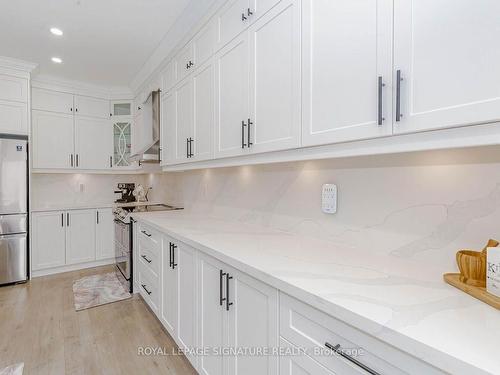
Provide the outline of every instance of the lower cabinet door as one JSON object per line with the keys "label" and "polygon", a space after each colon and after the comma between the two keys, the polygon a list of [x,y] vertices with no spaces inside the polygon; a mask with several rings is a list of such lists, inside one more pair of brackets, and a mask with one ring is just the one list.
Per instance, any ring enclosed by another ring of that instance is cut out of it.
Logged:
{"label": "lower cabinet door", "polygon": [[96,233],[95,218],[96,214],[94,209],[89,209],[87,210],[75,210],[66,212],[65,218],[66,222],[66,265],[93,261],[96,259]]}
{"label": "lower cabinet door", "polygon": [[96,209],[96,258],[97,260],[113,258],[115,256],[114,249],[114,228],[113,221],[114,219],[111,208],[106,208],[102,209]]}
{"label": "lower cabinet door", "polygon": [[334,375],[336,374],[330,371],[309,357],[303,354],[299,354],[299,349],[283,339],[280,340],[280,345],[284,353],[280,358],[280,375]]}
{"label": "lower cabinet door", "polygon": [[[222,348],[226,341],[224,338],[227,331],[226,326],[226,317],[225,302],[223,298],[225,290],[222,273],[224,267],[221,262],[200,252],[198,255],[198,288],[199,292],[198,299],[199,313],[198,344],[199,348]],[[224,370],[224,357],[218,353],[208,353],[211,355],[204,355],[199,357],[198,368],[198,372],[203,375],[220,375],[226,373]]]}
{"label": "lower cabinet door", "polygon": [[[228,320],[229,334],[229,347],[244,353],[247,349],[260,348],[279,348],[278,337],[278,291],[270,286],[263,283],[245,274],[235,270],[228,270],[229,280],[226,280],[226,295],[229,300]],[[228,374],[238,375],[251,374],[269,375],[278,373],[278,356],[270,355],[258,355],[249,350],[248,354],[241,354],[228,356]]]}
{"label": "lower cabinet door", "polygon": [[[196,348],[197,340],[196,334],[197,318],[196,289],[196,251],[190,247],[182,243],[175,241],[173,251],[172,267],[177,271],[177,309],[178,315],[176,335],[177,342],[181,348],[188,349]],[[191,364],[196,368],[197,356],[186,353],[186,357],[190,360]]]}
{"label": "lower cabinet door", "polygon": [[53,212],[38,212],[32,214],[32,270],[34,271],[65,265],[65,213],[61,211],[55,211]]}
{"label": "lower cabinet door", "polygon": [[[171,238],[165,236],[163,239],[163,243],[162,276],[162,291],[160,319],[165,327],[172,337],[175,337],[177,328],[177,277],[178,269],[172,268],[172,259],[171,244],[173,243]],[[166,251],[167,247],[169,248],[169,252]]]}

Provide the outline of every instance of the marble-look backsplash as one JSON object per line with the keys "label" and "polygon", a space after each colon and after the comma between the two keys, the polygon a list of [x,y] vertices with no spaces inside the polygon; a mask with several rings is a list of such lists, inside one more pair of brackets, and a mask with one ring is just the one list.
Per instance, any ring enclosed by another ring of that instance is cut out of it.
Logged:
{"label": "marble-look backsplash", "polygon": [[58,207],[109,204],[113,203],[115,200],[114,192],[119,182],[124,182],[145,183],[145,175],[114,175],[92,174],[32,174],[31,189],[32,208],[37,209],[54,206]]}
{"label": "marble-look backsplash", "polygon": [[[149,176],[146,184],[153,186],[152,197],[180,205],[192,211],[230,218],[244,223],[254,223],[285,231],[323,239],[357,250],[362,249],[399,258],[412,259],[436,266],[436,270],[455,271],[455,252],[461,248],[481,249],[489,238],[500,238],[500,149],[496,147],[487,148],[439,151],[368,157],[339,159],[200,170]],[[321,212],[321,188],[323,183],[336,183],[339,193],[337,214],[328,215]]]}

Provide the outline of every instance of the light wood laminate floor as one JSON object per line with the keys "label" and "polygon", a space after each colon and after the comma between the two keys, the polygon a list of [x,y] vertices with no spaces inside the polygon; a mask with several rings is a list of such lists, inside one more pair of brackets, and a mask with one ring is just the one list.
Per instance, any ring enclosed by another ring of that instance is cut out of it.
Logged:
{"label": "light wood laminate floor", "polygon": [[135,295],[131,299],[76,312],[74,308],[72,282],[86,275],[109,272],[115,269],[111,266],[107,266],[32,279],[29,283],[0,288],[0,368],[19,362],[25,362],[25,374],[107,374],[176,374],[183,375],[196,373],[185,357],[168,355],[150,356],[138,356],[138,347],[161,347],[170,353],[176,345],[139,296]]}

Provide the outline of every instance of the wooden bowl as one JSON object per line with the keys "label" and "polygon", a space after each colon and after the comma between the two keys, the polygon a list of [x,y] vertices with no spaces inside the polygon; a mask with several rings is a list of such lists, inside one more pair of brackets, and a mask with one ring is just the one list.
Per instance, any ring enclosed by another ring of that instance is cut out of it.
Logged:
{"label": "wooden bowl", "polygon": [[470,250],[462,250],[457,252],[456,257],[457,264],[460,271],[460,281],[471,286],[482,287],[486,287],[486,258],[484,253]]}

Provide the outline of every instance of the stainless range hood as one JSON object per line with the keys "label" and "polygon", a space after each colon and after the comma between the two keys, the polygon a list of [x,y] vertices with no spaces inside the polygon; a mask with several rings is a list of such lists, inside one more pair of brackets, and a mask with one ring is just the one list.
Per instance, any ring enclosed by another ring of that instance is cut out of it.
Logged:
{"label": "stainless range hood", "polygon": [[142,128],[135,130],[141,135],[137,137],[140,141],[139,147],[133,155],[128,159],[131,161],[137,161],[140,163],[159,163],[160,161],[160,90],[152,91],[142,105],[142,124],[135,124],[136,126],[140,126]]}

